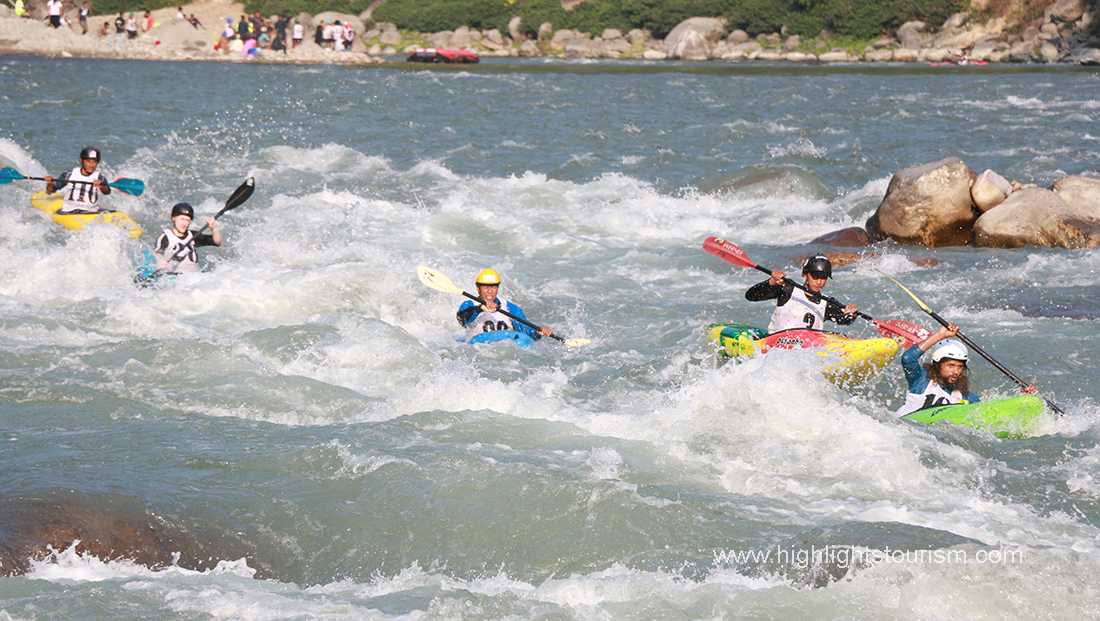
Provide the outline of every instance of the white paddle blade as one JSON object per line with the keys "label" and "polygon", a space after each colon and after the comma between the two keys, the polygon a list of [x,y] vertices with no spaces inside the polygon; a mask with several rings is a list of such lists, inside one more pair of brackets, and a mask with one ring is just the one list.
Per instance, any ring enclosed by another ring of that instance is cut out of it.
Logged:
{"label": "white paddle blade", "polygon": [[589,344],[591,341],[588,339],[567,339],[563,341],[565,345],[571,347],[580,347]]}
{"label": "white paddle blade", "polygon": [[437,271],[425,266],[418,266],[417,271],[420,279],[422,283],[429,287],[443,292],[455,294],[463,294],[462,290],[455,286],[451,280],[444,275]]}

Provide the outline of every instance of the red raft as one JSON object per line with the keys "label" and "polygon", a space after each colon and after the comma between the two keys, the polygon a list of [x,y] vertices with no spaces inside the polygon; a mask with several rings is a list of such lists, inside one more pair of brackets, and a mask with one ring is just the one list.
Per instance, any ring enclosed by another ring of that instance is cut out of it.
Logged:
{"label": "red raft", "polygon": [[473,64],[479,62],[479,57],[475,52],[467,50],[424,48],[417,48],[408,54],[407,58],[407,62]]}

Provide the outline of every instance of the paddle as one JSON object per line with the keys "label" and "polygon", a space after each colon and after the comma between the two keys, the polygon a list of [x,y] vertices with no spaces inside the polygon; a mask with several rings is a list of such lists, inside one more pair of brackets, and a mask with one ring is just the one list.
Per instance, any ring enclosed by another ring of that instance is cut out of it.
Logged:
{"label": "paddle", "polygon": [[[144,182],[138,179],[124,178],[119,178],[105,185],[117,189],[126,194],[134,196],[141,196],[144,190]],[[4,167],[0,169],[0,184],[5,184],[20,180],[30,180],[45,181],[46,179],[42,177],[26,177],[14,169],[9,167]],[[91,185],[91,182],[71,180],[66,183]]]}
{"label": "paddle", "polygon": [[[215,220],[227,212],[238,207],[249,199],[254,191],[254,178],[249,177],[229,196],[224,207],[213,217]],[[171,271],[172,263],[177,263],[182,257],[193,249],[193,244],[188,244],[175,252],[167,261],[169,268],[160,268],[148,274],[140,274],[133,279],[136,284],[143,284],[158,277],[163,273]],[[194,236],[201,235],[209,226],[205,224]]]}
{"label": "paddle", "polygon": [[[1022,387],[1026,388],[1028,384],[1023,381],[994,359],[986,352],[959,331],[955,336],[988,361],[999,370]],[[919,307],[931,317],[942,325],[947,327],[949,323],[929,307],[912,292],[898,281],[881,271],[876,269],[881,274],[905,291],[917,303]],[[1055,411],[1060,414],[1066,413],[1050,400],[1044,397],[1044,401]]]}
{"label": "paddle", "polygon": [[[903,341],[906,348],[922,341],[931,333],[922,327],[907,321],[895,320],[878,320],[862,312],[857,312],[857,316],[871,322],[877,327],[880,334],[885,337]],[[756,269],[770,275],[774,271],[761,266],[752,261],[742,249],[728,241],[714,236],[707,238],[703,244],[703,250],[729,263],[743,267]],[[784,282],[789,282],[797,288],[807,292],[816,299],[823,299],[841,306],[845,306],[834,298],[813,291],[789,278],[784,278]]]}
{"label": "paddle", "polygon": [[[484,301],[478,296],[459,289],[449,278],[439,272],[425,266],[418,266],[417,270],[420,279],[426,286],[447,293],[460,294],[483,305]],[[554,334],[549,336],[569,346],[582,346],[588,344],[591,340],[585,339],[566,339]],[[538,331],[540,327],[522,318],[508,312],[502,308],[498,308],[498,312]]]}

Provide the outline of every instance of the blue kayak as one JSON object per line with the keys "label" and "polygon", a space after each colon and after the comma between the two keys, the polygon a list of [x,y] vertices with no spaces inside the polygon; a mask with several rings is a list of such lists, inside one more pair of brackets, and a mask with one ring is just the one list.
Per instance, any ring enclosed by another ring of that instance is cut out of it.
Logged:
{"label": "blue kayak", "polygon": [[465,341],[466,343],[473,344],[490,343],[502,341],[512,341],[522,348],[526,348],[535,343],[534,339],[528,335],[517,331],[509,330],[496,330],[498,331],[485,332],[474,336]]}

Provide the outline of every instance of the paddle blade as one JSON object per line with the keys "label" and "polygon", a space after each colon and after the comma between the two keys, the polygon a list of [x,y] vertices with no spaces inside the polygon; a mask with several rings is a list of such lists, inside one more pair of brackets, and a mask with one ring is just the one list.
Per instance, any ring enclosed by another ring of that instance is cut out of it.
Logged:
{"label": "paddle blade", "polygon": [[707,238],[703,244],[703,249],[707,252],[729,263],[743,267],[752,268],[756,268],[757,264],[751,260],[745,252],[737,246],[723,239],[711,236]]}
{"label": "paddle blade", "polygon": [[227,211],[234,209],[248,200],[254,192],[254,178],[250,177],[233,192],[227,200],[225,206],[215,217],[219,216]]}
{"label": "paddle blade", "polygon": [[873,320],[878,329],[879,335],[899,341],[904,349],[908,349],[913,345],[923,341],[932,333],[923,327],[914,323],[902,320],[891,320],[885,321]]}
{"label": "paddle blade", "polygon": [[126,194],[134,196],[141,196],[144,191],[144,182],[138,179],[124,178],[119,178],[113,182],[106,184],[110,187],[117,189]]}
{"label": "paddle blade", "polygon": [[451,280],[444,275],[437,271],[425,266],[418,266],[417,271],[420,279],[422,283],[429,287],[443,292],[455,294],[463,294],[462,290],[453,284]]}
{"label": "paddle blade", "polygon": [[12,183],[13,181],[25,179],[25,177],[13,168],[9,167],[0,168],[0,184]]}
{"label": "paddle blade", "polygon": [[592,342],[588,339],[566,339],[562,341],[566,346],[573,347],[578,347],[586,345]]}
{"label": "paddle blade", "polygon": [[876,269],[879,273],[890,280],[895,284],[906,292],[918,305],[922,310],[928,314],[933,314],[933,310],[929,307],[906,287],[896,280],[880,270]]}

